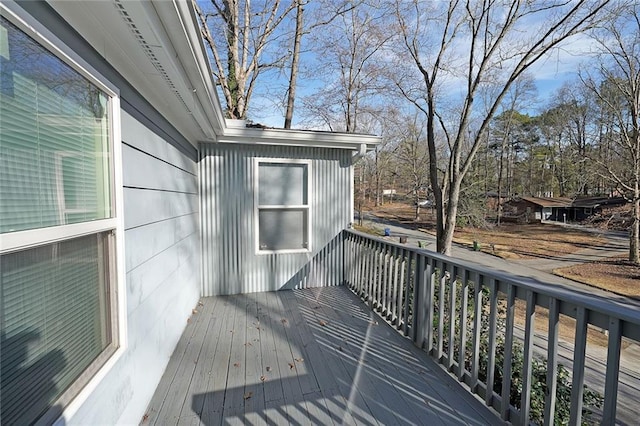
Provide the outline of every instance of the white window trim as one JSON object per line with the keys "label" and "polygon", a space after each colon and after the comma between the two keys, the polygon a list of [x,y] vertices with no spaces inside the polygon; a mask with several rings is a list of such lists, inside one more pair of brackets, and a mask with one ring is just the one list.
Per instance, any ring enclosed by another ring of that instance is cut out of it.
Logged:
{"label": "white window trim", "polygon": [[[26,12],[12,0],[3,0],[0,4],[0,14],[22,31],[70,66],[106,94],[110,98],[108,103],[110,148],[112,152],[111,183],[113,219],[109,219],[3,234],[0,238],[0,253],[33,247],[79,236],[111,230],[115,235],[113,283],[111,293],[115,303],[111,327],[115,327],[115,332],[117,348],[111,355],[98,369],[93,376],[66,406],[54,424],[65,424],[73,417],[117,363],[128,347],[127,334],[126,301],[126,282],[124,248],[124,230],[122,152],[120,94],[118,88],[109,81],[38,21]],[[35,242],[37,232],[40,236]]]}
{"label": "white window trim", "polygon": [[[312,161],[307,159],[288,159],[268,157],[255,157],[253,163],[254,187],[254,235],[255,255],[310,253],[313,245],[311,229],[312,217],[312,202],[313,198],[312,191]],[[307,166],[307,205],[260,205],[259,200],[259,167],[261,163],[282,164],[302,164]],[[307,209],[307,232],[308,240],[306,248],[298,249],[268,250],[261,250],[259,238],[259,212],[261,208],[282,209],[280,210],[293,209]]]}

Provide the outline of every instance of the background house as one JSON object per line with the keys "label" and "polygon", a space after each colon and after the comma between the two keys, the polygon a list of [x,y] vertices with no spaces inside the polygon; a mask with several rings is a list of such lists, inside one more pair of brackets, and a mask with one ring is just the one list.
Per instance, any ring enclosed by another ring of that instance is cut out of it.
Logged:
{"label": "background house", "polygon": [[584,198],[579,198],[574,200],[571,207],[573,211],[572,217],[577,221],[585,220],[586,219],[593,215],[603,213],[603,211],[628,204],[628,201],[623,198],[625,197],[588,197]]}
{"label": "background house", "polygon": [[504,206],[504,217],[507,221],[510,217],[515,221],[526,222],[545,220],[567,222],[578,222],[584,220],[593,215],[601,213],[603,209],[620,206],[628,202],[622,197],[597,197],[579,198],[575,199],[559,197],[555,198],[549,197],[518,197],[506,202]]}
{"label": "background house", "polygon": [[533,221],[550,220],[560,220],[571,205],[571,199],[565,198],[520,197],[507,201],[504,205],[504,219],[513,218],[518,221],[528,223]]}
{"label": "background house", "polygon": [[2,2],[0,36],[1,77],[0,98],[0,254],[0,296],[2,379],[0,423],[57,422],[61,424],[138,424],[197,300],[202,295],[266,290],[331,281],[331,271],[313,269],[314,257],[337,255],[330,243],[352,218],[351,158],[379,141],[371,136],[252,129],[224,120],[190,1],[129,2],[108,0],[97,2]]}

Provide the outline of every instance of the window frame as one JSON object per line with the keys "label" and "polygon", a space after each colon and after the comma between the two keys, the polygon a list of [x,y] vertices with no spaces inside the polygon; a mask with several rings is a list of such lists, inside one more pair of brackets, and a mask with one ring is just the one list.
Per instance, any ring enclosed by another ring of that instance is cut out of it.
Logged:
{"label": "window frame", "polygon": [[[265,157],[256,157],[253,162],[254,168],[254,221],[255,253],[258,255],[310,253],[313,245],[311,230],[313,197],[312,190],[312,161],[308,159],[293,159]],[[306,184],[307,196],[306,204],[300,205],[261,205],[259,199],[260,192],[259,177],[260,164],[291,165],[291,164],[304,165],[306,168],[307,180]],[[259,214],[262,209],[287,211],[288,210],[306,210],[306,215],[307,247],[298,249],[288,249],[266,250],[260,248],[260,235]]]}
{"label": "window frame", "polygon": [[107,270],[104,275],[108,281],[107,308],[110,312],[108,321],[105,325],[112,341],[57,399],[56,404],[62,405],[62,412],[52,409],[39,418],[37,423],[51,423],[60,418],[68,418],[75,414],[121,357],[127,348],[126,299],[124,244],[124,231],[122,157],[120,92],[117,88],[35,18],[25,12],[12,0],[0,3],[1,15],[50,53],[69,66],[106,95],[108,99],[107,105],[108,119],[108,145],[111,161],[107,179],[110,191],[111,217],[71,224],[31,229],[0,234],[0,255],[52,244],[88,235],[104,235],[105,243],[102,237],[98,237],[99,249],[106,246],[105,264],[100,266]]}

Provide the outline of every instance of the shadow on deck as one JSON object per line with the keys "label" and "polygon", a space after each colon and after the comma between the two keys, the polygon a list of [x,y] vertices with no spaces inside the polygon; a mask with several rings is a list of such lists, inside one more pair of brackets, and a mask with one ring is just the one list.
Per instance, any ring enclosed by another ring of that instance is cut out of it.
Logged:
{"label": "shadow on deck", "polygon": [[501,424],[500,420],[423,352],[381,320],[345,286],[206,298],[202,299],[173,354],[141,424],[200,424],[207,425],[230,424],[457,424],[472,425]]}

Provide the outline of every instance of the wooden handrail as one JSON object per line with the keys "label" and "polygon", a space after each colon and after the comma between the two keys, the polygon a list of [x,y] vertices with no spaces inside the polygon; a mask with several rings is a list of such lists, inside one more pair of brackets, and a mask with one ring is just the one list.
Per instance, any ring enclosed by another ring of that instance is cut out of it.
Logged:
{"label": "wooden handrail", "polygon": [[[616,416],[618,377],[620,369],[621,342],[623,338],[640,342],[640,310],[621,301],[601,297],[571,288],[546,283],[530,278],[514,276],[463,260],[393,242],[350,229],[343,232],[345,283],[386,320],[466,384],[469,391],[477,394],[505,420],[518,424],[529,424],[533,361],[542,354],[534,354],[533,340],[542,333],[535,330],[536,307],[549,309],[548,331],[542,335],[548,343],[544,356],[548,361],[547,382],[548,392],[544,410],[545,424],[552,424],[556,408],[556,381],[558,373],[558,326],[561,314],[576,319],[572,365],[571,424],[581,424],[587,329],[591,326],[608,332],[607,361],[601,365],[606,370],[602,424],[614,424]],[[523,383],[520,401],[510,401],[511,364],[514,340],[521,340],[523,363],[521,375]],[[496,393],[493,385],[498,346],[504,353],[502,392]],[[519,300],[525,305],[524,328],[516,325],[515,303]],[[482,357],[486,360],[484,381],[480,379]]]}

